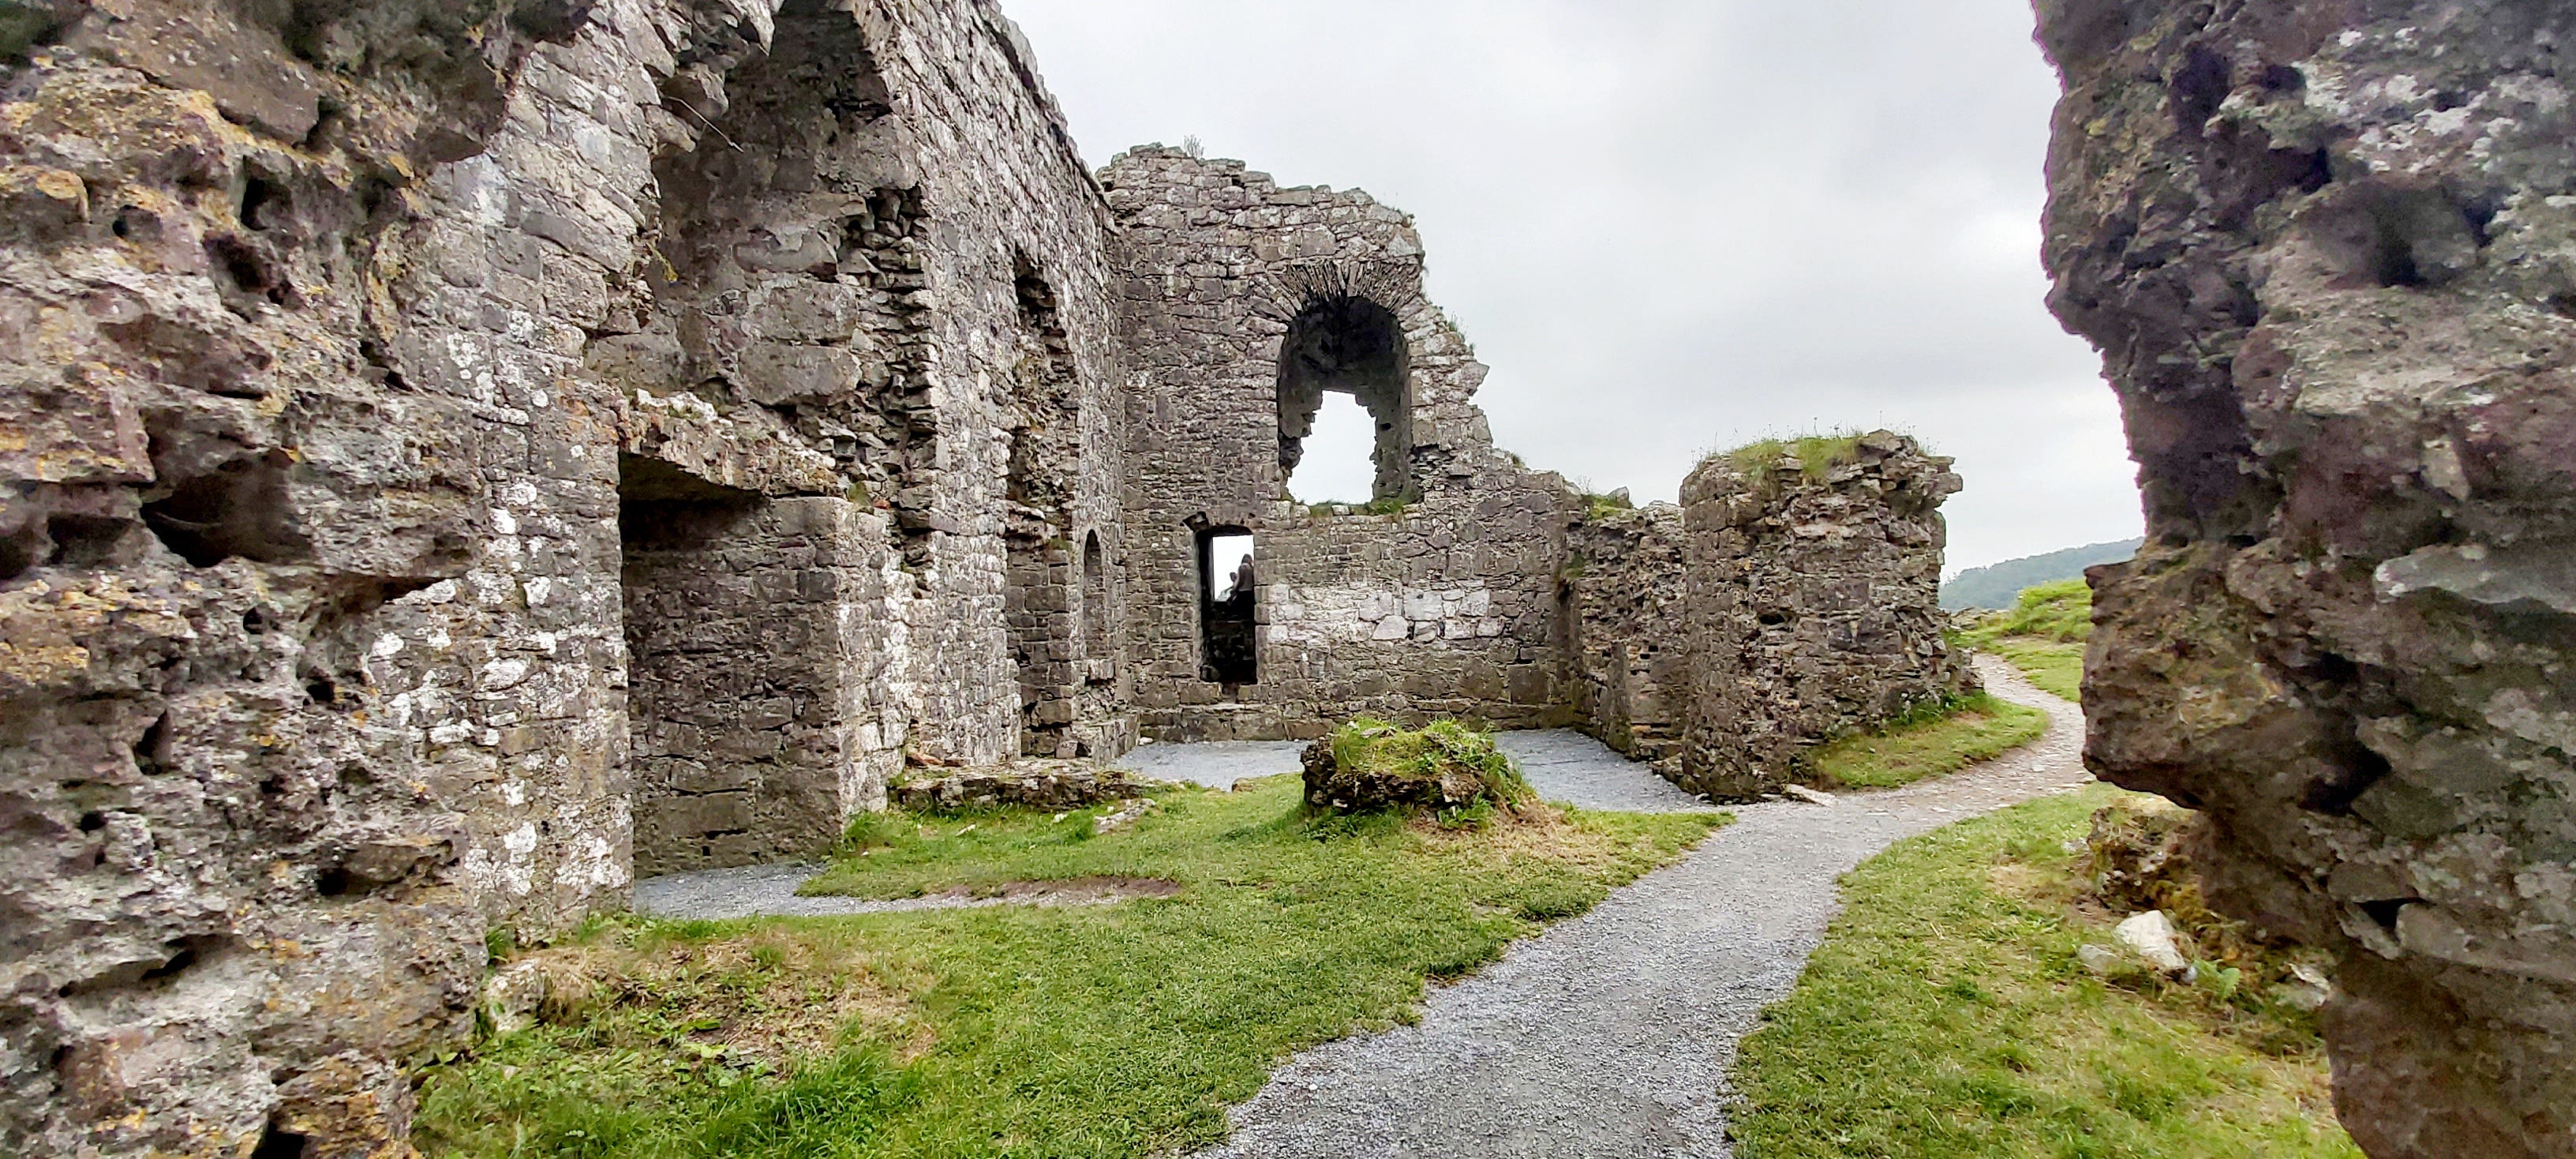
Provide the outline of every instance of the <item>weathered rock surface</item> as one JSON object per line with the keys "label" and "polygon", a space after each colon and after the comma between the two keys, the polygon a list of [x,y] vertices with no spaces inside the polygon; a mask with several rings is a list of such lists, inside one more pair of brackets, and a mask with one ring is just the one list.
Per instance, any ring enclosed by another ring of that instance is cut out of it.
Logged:
{"label": "weathered rock surface", "polygon": [[2106,778],[2207,811],[2215,827],[2203,867],[2214,902],[2274,933],[2337,952],[2336,995],[2324,1012],[2341,1118],[2373,1156],[2576,1156],[2576,660],[2576,114],[2567,80],[2576,9],[2554,0],[2166,3],[2143,0],[2040,0],[2041,38],[2067,84],[2051,159],[2047,255],[2059,317],[2102,348],[2140,468],[2150,539],[2135,562],[2099,569],[2086,691],[2090,764]]}

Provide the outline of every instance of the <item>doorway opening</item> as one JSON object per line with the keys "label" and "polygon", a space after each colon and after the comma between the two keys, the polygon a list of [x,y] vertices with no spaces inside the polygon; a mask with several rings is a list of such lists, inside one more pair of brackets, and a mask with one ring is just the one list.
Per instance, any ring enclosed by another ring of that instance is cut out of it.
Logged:
{"label": "doorway opening", "polygon": [[1202,642],[1202,680],[1231,687],[1257,683],[1257,574],[1255,540],[1251,532],[1239,526],[1202,529],[1197,536],[1197,559],[1200,575]]}

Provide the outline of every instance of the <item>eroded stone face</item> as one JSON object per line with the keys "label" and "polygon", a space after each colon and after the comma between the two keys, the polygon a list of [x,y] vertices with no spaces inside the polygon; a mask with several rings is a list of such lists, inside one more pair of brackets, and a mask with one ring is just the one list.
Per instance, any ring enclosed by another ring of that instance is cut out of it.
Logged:
{"label": "eroded stone face", "polygon": [[2576,11],[2540,0],[2183,6],[2098,0],[2042,0],[2041,38],[2067,81],[2052,154],[2048,252],[2059,316],[2102,348],[2140,468],[2151,539],[2136,561],[2096,571],[2096,629],[2088,665],[2089,763],[2110,779],[2208,810],[2218,826],[2217,899],[2239,916],[2341,955],[2340,994],[2325,1012],[2341,1118],[2373,1156],[2576,1155],[2576,615],[2568,588],[2576,527],[2576,115],[2564,75]]}

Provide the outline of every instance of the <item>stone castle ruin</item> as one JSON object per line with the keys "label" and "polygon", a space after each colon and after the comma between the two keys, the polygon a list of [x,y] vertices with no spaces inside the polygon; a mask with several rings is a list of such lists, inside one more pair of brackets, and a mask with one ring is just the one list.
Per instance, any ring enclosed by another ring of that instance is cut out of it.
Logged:
{"label": "stone castle ruin", "polygon": [[[537,939],[624,904],[636,875],[811,855],[914,766],[998,766],[1025,754],[1113,758],[1140,739],[1311,737],[1355,713],[1588,727],[1696,790],[1740,798],[1778,785],[1813,741],[1970,685],[1933,612],[1949,464],[1893,434],[1850,439],[1828,460],[1720,458],[1691,477],[1683,506],[1611,511],[1495,447],[1472,398],[1485,369],[1422,288],[1423,251],[1407,217],[1356,192],[1283,188],[1240,165],[1150,146],[1087,169],[1015,30],[988,1],[609,0],[55,1],[0,31],[0,820],[0,1149],[14,1154],[357,1155],[400,1143],[410,1114],[405,1065],[467,1035],[490,930]],[[1284,484],[1327,392],[1351,395],[1376,422],[1372,503],[1308,508]],[[1246,594],[1219,552],[1249,537],[1259,564]]]}

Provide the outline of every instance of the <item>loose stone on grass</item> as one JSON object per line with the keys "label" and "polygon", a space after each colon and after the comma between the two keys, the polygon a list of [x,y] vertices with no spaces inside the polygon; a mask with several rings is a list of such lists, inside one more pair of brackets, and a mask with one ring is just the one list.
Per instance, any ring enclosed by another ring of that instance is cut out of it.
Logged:
{"label": "loose stone on grass", "polygon": [[1120,770],[1102,768],[1089,761],[1032,759],[997,768],[961,771],[933,779],[917,780],[894,787],[895,801],[908,810],[980,808],[1013,806],[1050,810],[1067,810],[1087,807],[1104,801],[1135,799],[1151,787]]}

